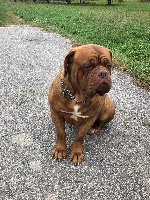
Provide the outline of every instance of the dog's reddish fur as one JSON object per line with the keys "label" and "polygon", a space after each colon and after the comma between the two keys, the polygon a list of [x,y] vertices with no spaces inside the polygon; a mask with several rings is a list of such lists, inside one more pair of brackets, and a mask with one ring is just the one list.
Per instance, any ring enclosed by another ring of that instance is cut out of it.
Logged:
{"label": "dog's reddish fur", "polygon": [[[60,73],[56,76],[51,85],[48,98],[49,98],[50,107],[52,120],[55,126],[57,135],[57,139],[56,146],[53,152],[53,156],[57,159],[61,159],[66,157],[66,140],[65,125],[65,121],[68,123],[78,127],[78,132],[75,138],[70,157],[72,161],[76,164],[81,162],[83,157],[82,146],[85,137],[88,132],[97,133],[103,125],[113,119],[115,113],[115,109],[110,99],[106,93],[111,89],[112,84],[111,77],[112,55],[111,51],[107,48],[96,45],[91,44],[89,45],[85,45],[71,49],[68,53],[65,59],[63,68],[61,69]],[[63,97],[60,79],[62,79],[66,86],[69,91],[74,95],[75,99],[82,101],[86,101],[86,103],[78,103],[73,100],[66,93]]]}

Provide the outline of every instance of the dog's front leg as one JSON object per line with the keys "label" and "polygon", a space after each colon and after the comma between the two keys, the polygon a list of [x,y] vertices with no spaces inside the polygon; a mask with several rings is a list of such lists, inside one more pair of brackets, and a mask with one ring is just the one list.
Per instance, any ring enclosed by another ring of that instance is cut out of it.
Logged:
{"label": "dog's front leg", "polygon": [[66,141],[65,126],[65,121],[63,117],[59,116],[58,112],[57,112],[52,109],[51,110],[51,114],[52,120],[55,126],[56,130],[57,137],[56,146],[53,151],[53,156],[57,159],[61,159],[65,157],[66,157]]}
{"label": "dog's front leg", "polygon": [[87,133],[93,124],[96,119],[95,117],[93,120],[86,122],[79,127],[79,130],[75,138],[75,139],[74,143],[72,147],[72,151],[70,157],[70,158],[74,164],[80,164],[82,162],[83,158],[83,154],[82,145],[84,141],[84,139],[87,134]]}

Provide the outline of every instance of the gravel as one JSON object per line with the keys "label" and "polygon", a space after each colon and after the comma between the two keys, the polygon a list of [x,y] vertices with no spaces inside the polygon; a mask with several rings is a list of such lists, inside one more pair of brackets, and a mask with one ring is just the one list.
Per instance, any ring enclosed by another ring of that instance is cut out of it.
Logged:
{"label": "gravel", "polygon": [[69,161],[70,148],[77,130],[75,127],[69,127],[66,123],[67,142],[68,146],[67,151],[67,158],[61,161],[57,161],[51,157],[51,153],[55,145],[55,129],[50,117],[47,95],[50,84],[62,66],[64,57],[71,47],[71,43],[63,37],[53,33],[48,33],[38,28],[25,26],[13,26],[9,27],[0,27],[0,109],[1,157],[1,200],[8,200],[76,200],[149,200],[149,186],[150,182],[149,169],[149,146],[150,136],[149,132],[150,116],[150,93],[133,85],[130,77],[116,71],[113,72],[113,87],[109,95],[112,99],[116,107],[116,115],[113,121],[107,125],[96,135],[88,135],[85,140],[84,147],[84,161],[80,166],[75,166]]}

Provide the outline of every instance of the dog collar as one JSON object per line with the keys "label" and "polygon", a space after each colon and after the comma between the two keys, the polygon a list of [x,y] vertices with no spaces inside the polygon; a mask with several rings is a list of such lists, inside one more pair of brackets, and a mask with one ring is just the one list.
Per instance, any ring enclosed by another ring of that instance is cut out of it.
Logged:
{"label": "dog collar", "polygon": [[67,87],[61,78],[60,79],[62,92],[63,98],[65,95],[66,94],[67,95],[73,100],[77,103],[86,103],[89,102],[85,100],[83,101],[77,100],[73,94],[72,95],[71,91],[68,90]]}

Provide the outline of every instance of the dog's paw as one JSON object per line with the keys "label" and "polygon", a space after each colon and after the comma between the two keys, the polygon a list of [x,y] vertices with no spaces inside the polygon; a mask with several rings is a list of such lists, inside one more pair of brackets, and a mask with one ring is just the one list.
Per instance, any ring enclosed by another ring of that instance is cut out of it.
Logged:
{"label": "dog's paw", "polygon": [[82,150],[78,151],[80,150],[76,151],[72,151],[71,155],[70,156],[71,161],[75,164],[76,164],[76,165],[81,163],[83,159],[83,157]]}
{"label": "dog's paw", "polygon": [[57,159],[62,159],[66,157],[66,149],[65,148],[61,148],[56,146],[56,147],[53,151],[53,157],[55,157]]}
{"label": "dog's paw", "polygon": [[88,134],[92,134],[90,135],[95,134],[96,134],[100,131],[100,127],[96,127],[94,128],[90,127],[92,128],[88,131]]}

